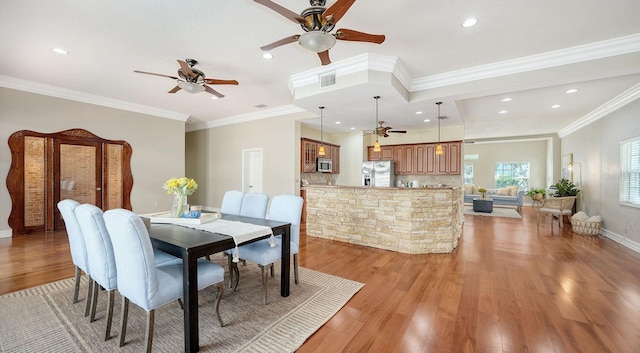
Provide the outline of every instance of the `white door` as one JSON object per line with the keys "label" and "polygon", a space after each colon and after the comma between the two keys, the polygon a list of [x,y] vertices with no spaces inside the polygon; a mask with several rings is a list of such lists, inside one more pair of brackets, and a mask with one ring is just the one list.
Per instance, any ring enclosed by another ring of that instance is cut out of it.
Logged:
{"label": "white door", "polygon": [[243,193],[263,193],[263,149],[245,149],[243,152],[243,166],[242,177]]}

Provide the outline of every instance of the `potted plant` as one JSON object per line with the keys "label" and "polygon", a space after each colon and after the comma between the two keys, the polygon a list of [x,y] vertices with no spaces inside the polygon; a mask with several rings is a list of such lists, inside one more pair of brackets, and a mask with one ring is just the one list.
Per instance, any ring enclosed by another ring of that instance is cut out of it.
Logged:
{"label": "potted plant", "polygon": [[532,188],[524,195],[529,196],[530,196],[532,200],[539,201],[540,201],[544,198],[546,194],[546,190],[542,188]]}
{"label": "potted plant", "polygon": [[577,187],[573,182],[568,180],[569,179],[561,178],[555,185],[555,186],[557,190],[555,194],[556,197],[577,196],[580,191]]}
{"label": "potted plant", "polygon": [[486,195],[487,189],[482,187],[480,187],[479,186],[478,191],[481,195],[482,199],[485,199],[486,197]]}

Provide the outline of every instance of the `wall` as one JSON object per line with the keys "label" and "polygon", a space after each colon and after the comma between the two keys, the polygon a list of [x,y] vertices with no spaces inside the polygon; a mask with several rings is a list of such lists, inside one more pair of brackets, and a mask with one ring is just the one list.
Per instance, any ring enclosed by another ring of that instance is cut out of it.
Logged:
{"label": "wall", "polygon": [[[573,153],[573,161],[581,164],[582,169],[581,178],[582,210],[589,215],[601,215],[603,219],[603,234],[640,252],[640,208],[621,205],[619,203],[620,143],[624,139],[640,136],[640,100],[636,100],[600,119],[562,138],[561,145],[563,154]],[[578,164],[574,173],[574,181],[580,182],[580,168]]]}
{"label": "wall", "polygon": [[464,144],[463,155],[478,154],[478,160],[466,160],[463,162],[473,163],[474,169],[473,181],[474,185],[484,187],[490,189],[495,187],[495,164],[502,161],[511,162],[530,162],[530,187],[541,188],[548,188],[547,175],[548,169],[547,162],[548,150],[549,146],[548,139],[540,139],[536,140],[532,140],[501,142],[498,141],[494,142]]}
{"label": "wall", "polygon": [[[132,208],[135,212],[144,213],[170,209],[172,199],[162,188],[164,181],[169,178],[182,175],[184,171],[184,122],[94,105],[4,88],[0,89],[0,141],[4,141],[0,146],[0,175],[5,181],[11,162],[11,156],[7,142],[10,135],[18,130],[29,130],[47,133],[56,132],[74,128],[85,129],[103,138],[115,140],[126,140],[131,146],[133,151],[131,165],[134,182],[131,197]],[[7,222],[11,209],[11,201],[4,181],[0,187],[0,236],[10,235],[10,229]]]}
{"label": "wall", "polygon": [[263,150],[264,193],[272,197],[278,194],[297,194],[299,189],[300,149],[300,123],[295,121],[301,117],[297,114],[265,119],[189,132],[186,135],[186,173],[198,182],[199,188],[189,199],[189,204],[198,204],[211,208],[219,208],[225,192],[234,189],[242,191],[242,154],[244,149],[259,148]]}

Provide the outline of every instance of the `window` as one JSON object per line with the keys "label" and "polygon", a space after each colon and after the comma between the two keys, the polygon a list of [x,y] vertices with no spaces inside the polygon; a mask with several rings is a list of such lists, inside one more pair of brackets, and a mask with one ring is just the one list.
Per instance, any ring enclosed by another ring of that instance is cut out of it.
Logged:
{"label": "window", "polygon": [[621,157],[620,190],[620,202],[634,206],[640,207],[640,136],[632,139],[626,140],[621,142],[621,148],[620,153]]}
{"label": "window", "polygon": [[464,180],[464,184],[473,184],[473,163],[469,162],[465,162],[464,165],[464,172],[463,176]]}
{"label": "window", "polygon": [[530,166],[530,162],[497,162],[495,170],[495,188],[502,188],[509,186],[516,185],[522,190],[529,190]]}

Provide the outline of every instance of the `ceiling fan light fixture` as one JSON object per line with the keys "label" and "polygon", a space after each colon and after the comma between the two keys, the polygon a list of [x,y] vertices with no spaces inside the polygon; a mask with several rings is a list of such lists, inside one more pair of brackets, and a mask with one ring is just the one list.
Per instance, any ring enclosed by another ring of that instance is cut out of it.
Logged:
{"label": "ceiling fan light fixture", "polygon": [[336,42],[336,38],[331,34],[320,31],[310,31],[301,35],[298,39],[298,43],[304,48],[317,53],[323,52],[333,47]]}
{"label": "ceiling fan light fixture", "polygon": [[192,93],[198,93],[204,91],[205,89],[204,85],[192,82],[181,81],[179,80],[177,84],[178,86],[179,87],[187,92]]}

